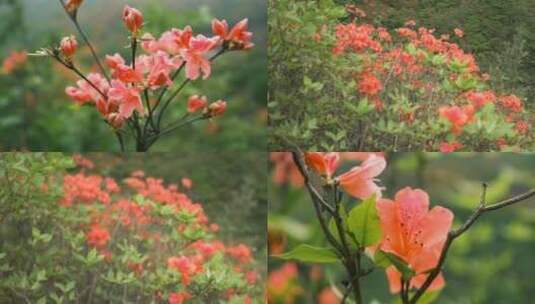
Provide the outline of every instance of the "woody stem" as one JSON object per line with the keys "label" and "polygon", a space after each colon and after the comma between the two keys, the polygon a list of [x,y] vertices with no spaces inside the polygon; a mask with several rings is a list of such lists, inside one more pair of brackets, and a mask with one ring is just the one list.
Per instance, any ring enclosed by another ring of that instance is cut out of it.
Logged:
{"label": "woody stem", "polygon": [[[304,180],[304,183],[312,200],[322,230],[328,241],[336,250],[349,276],[350,284],[347,291],[352,290],[354,299],[357,304],[363,303],[360,285],[360,252],[357,252],[356,255],[352,254],[347,242],[342,219],[339,212],[340,203],[338,190],[336,185],[332,185],[334,206],[330,205],[310,181],[310,175],[303,159],[302,153],[298,148],[296,152],[292,152],[294,162],[298,168]],[[333,236],[322,213],[322,209],[331,215],[335,222],[340,242]],[[347,297],[345,294],[344,301]]]}
{"label": "woody stem", "polygon": [[430,272],[424,283],[416,292],[409,302],[411,304],[415,304],[419,299],[427,290],[431,284],[441,271],[447,255],[448,251],[454,240],[460,236],[470,228],[478,219],[482,215],[487,212],[497,210],[526,200],[535,196],[535,189],[533,189],[524,193],[497,203],[489,205],[486,204],[486,192],[487,186],[484,182],[479,206],[478,207],[462,226],[455,230],[451,230],[448,235],[440,255],[440,257],[436,267]]}

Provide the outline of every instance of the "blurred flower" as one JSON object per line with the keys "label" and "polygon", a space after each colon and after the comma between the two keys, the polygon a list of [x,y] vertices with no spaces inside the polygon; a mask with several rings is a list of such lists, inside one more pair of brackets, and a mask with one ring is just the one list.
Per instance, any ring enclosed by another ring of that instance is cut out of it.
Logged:
{"label": "blurred flower", "polygon": [[240,262],[240,263],[245,264],[249,264],[252,260],[252,254],[251,249],[247,246],[243,244],[239,244],[239,245],[233,247],[229,247],[226,249],[226,253]]}
{"label": "blurred flower", "polygon": [[290,183],[292,186],[299,187],[303,186],[304,181],[302,176],[298,169],[293,161],[292,154],[289,152],[270,152],[270,159],[274,166],[272,176],[272,181],[277,184],[281,184]]}
{"label": "blurred flower", "polygon": [[169,296],[168,300],[169,304],[181,304],[186,303],[184,302],[192,297],[190,293],[186,292],[177,292],[175,293],[170,293]]}
{"label": "blurred flower", "polygon": [[318,294],[317,299],[317,303],[320,304],[337,304],[341,303],[341,300],[330,287],[326,287]]}
{"label": "blurred flower", "polygon": [[[376,203],[383,233],[380,249],[384,251],[395,255],[407,263],[416,275],[411,281],[411,287],[420,287],[427,277],[426,272],[436,266],[453,220],[453,213],[449,210],[440,206],[436,206],[429,211],[429,198],[427,193],[422,190],[407,187],[397,192],[394,201],[387,199],[379,199]],[[397,293],[401,290],[400,282],[401,274],[393,265],[386,269],[391,293]],[[430,290],[437,290],[444,285],[444,278],[440,274],[431,285]]]}
{"label": "blurred flower", "polygon": [[460,28],[455,28],[454,31],[455,35],[460,38],[461,38],[465,35],[464,34],[463,30],[459,29]]}
{"label": "blurred flower", "polygon": [[222,100],[219,100],[209,105],[208,109],[208,113],[210,117],[214,117],[218,116],[223,115],[226,110],[226,102]]}
{"label": "blurred flower", "polygon": [[454,152],[459,149],[463,147],[464,146],[460,143],[455,141],[453,142],[444,142],[440,143],[440,152],[445,153],[449,153]]}
{"label": "blurred flower", "polygon": [[452,124],[451,130],[453,134],[458,135],[460,134],[464,125],[470,120],[473,113],[473,105],[471,109],[467,106],[463,107],[455,106],[443,106],[439,108],[439,112],[440,116],[448,120]]}
{"label": "blurred flower", "polygon": [[86,158],[80,154],[74,154],[73,157],[73,161],[75,162],[76,166],[81,167],[79,168],[93,169],[95,165],[94,164],[92,161],[87,158]]}
{"label": "blurred flower", "polygon": [[269,255],[275,255],[282,254],[284,251],[286,247],[286,238],[285,234],[280,231],[268,228],[268,247]]}
{"label": "blurred flower", "polygon": [[181,179],[181,183],[184,188],[187,189],[191,189],[193,185],[192,180],[188,178],[185,177]]}
{"label": "blurred flower", "polygon": [[133,33],[134,37],[135,36],[143,24],[143,17],[142,13],[138,10],[127,5],[125,5],[122,18],[125,24],[129,31]]}
{"label": "blurred flower", "polygon": [[27,59],[27,54],[24,50],[19,52],[13,51],[3,62],[3,71],[5,74],[9,74],[26,63]]}
{"label": "blurred flower", "polygon": [[107,230],[96,225],[92,227],[90,231],[86,233],[86,237],[88,245],[94,247],[98,248],[102,248],[105,247],[110,239],[110,235],[108,231]]}
{"label": "blurred flower", "polygon": [[294,303],[296,297],[303,292],[299,286],[297,281],[298,275],[297,265],[294,263],[286,263],[280,268],[271,270],[268,277],[267,287],[268,299],[268,303],[288,303],[286,304]]}
{"label": "blurred flower", "polygon": [[202,261],[203,260],[184,256],[176,257],[172,257],[168,258],[167,263],[168,267],[177,271],[181,273],[182,277],[181,278],[182,284],[188,286],[191,282],[191,276],[201,272],[203,268],[202,265]]}
{"label": "blurred flower", "polygon": [[506,108],[513,112],[521,112],[523,109],[523,102],[515,95],[510,95],[506,96],[503,96],[499,99],[502,105]]}
{"label": "blurred flower", "polygon": [[518,121],[515,126],[516,131],[520,134],[527,134],[530,128],[530,124],[525,121],[521,120],[522,121]]}
{"label": "blurred flower", "polygon": [[361,79],[359,82],[359,92],[365,95],[374,96],[372,95],[377,95],[382,89],[382,85],[380,80],[373,75],[371,74],[367,73],[363,74]]}
{"label": "blurred flower", "polygon": [[66,0],[65,4],[65,8],[68,13],[72,15],[73,14],[74,14],[81,5],[82,4],[84,0]]}

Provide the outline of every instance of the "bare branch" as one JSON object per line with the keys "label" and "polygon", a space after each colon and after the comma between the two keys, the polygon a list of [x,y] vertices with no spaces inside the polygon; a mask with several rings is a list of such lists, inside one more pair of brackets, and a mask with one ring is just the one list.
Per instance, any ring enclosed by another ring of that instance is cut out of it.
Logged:
{"label": "bare branch", "polygon": [[434,280],[439,274],[442,269],[445,260],[449,249],[453,241],[460,236],[470,228],[483,213],[487,212],[497,210],[526,200],[535,196],[535,189],[491,205],[486,205],[486,194],[487,184],[482,184],[483,188],[480,203],[478,207],[474,212],[460,228],[449,232],[436,267],[431,271],[423,285],[419,288],[411,299],[409,303],[413,304],[417,303],[418,299],[424,294]]}

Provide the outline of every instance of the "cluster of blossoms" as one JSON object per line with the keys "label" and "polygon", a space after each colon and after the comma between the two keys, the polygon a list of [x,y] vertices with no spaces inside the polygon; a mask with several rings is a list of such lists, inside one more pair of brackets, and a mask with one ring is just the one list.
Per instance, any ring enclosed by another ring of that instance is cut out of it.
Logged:
{"label": "cluster of blossoms", "polygon": [[[162,127],[161,122],[168,107],[188,83],[201,78],[208,79],[212,73],[212,62],[221,55],[228,52],[248,50],[255,46],[252,42],[253,34],[248,31],[248,19],[243,19],[232,27],[224,20],[213,19],[212,24],[212,33],[210,37],[195,33],[189,25],[181,29],[173,28],[164,32],[158,37],[143,30],[144,20],[142,12],[135,8],[125,5],[122,15],[122,21],[129,33],[130,51],[128,61],[121,53],[108,54],[102,62],[77,20],[77,13],[84,1],[70,0],[59,1],[71,20],[75,25],[89,49],[99,69],[85,75],[74,60],[80,45],[75,35],[65,36],[56,47],[42,49],[33,55],[50,56],[80,78],[75,85],[66,87],[65,92],[76,104],[92,106],[101,114],[105,122],[114,129],[123,150],[124,150],[123,127],[129,127],[135,138],[137,151],[145,151],[157,140],[159,136],[197,121],[224,115],[228,103],[222,100],[209,101],[206,96],[191,96],[188,101],[187,108],[182,119]],[[175,86],[175,81],[180,77],[184,70],[183,81]]]}
{"label": "cluster of blossoms", "polygon": [[[81,172],[65,175],[63,181],[63,197],[59,204],[65,208],[85,212],[88,216],[88,223],[81,226],[85,233],[85,240],[88,247],[96,249],[110,266],[119,264],[136,274],[136,278],[143,279],[148,273],[163,269],[177,274],[178,279],[173,290],[155,290],[155,296],[167,299],[169,303],[186,303],[195,296],[206,272],[213,272],[211,259],[223,257],[225,265],[221,264],[217,267],[226,267],[242,281],[238,283],[231,283],[227,289],[212,291],[220,293],[221,299],[243,299],[243,303],[252,303],[252,299],[243,287],[258,284],[259,276],[254,269],[254,259],[252,249],[244,244],[228,246],[214,237],[220,226],[210,222],[200,203],[193,202],[185,193],[191,189],[194,183],[188,178],[183,178],[180,184],[165,185],[163,180],[148,177],[141,171],[135,171],[123,181],[121,186],[113,179],[85,172],[94,168],[93,162],[77,154],[74,158],[76,163],[82,168]],[[132,240],[141,247],[151,246],[145,258],[125,261],[121,255],[120,242],[114,240],[118,238]],[[170,237],[177,233],[181,236],[177,244],[170,243]],[[135,193],[139,198],[127,195],[131,192]],[[164,249],[170,250],[169,255],[165,256]]]}
{"label": "cluster of blossoms", "polygon": [[[451,227],[453,219],[453,213],[444,207],[436,206],[429,210],[429,198],[426,192],[419,189],[405,188],[398,191],[393,200],[382,197],[383,188],[379,186],[376,177],[380,175],[387,165],[384,156],[374,153],[361,153],[357,154],[332,152],[311,152],[304,155],[305,162],[309,168],[322,177],[327,185],[334,184],[340,185],[341,189],[349,195],[364,200],[372,196],[376,197],[376,207],[382,232],[382,236],[379,242],[366,248],[367,252],[372,256],[379,251],[385,252],[394,255],[404,262],[415,273],[410,282],[412,288],[420,288],[428,276],[428,272],[438,264],[441,252]],[[399,293],[401,289],[401,272],[392,264],[386,269],[386,273],[392,293]],[[358,159],[362,161],[360,165],[354,167],[334,178],[342,158],[349,160]],[[429,290],[437,290],[444,286],[444,279],[440,274],[432,283]],[[292,276],[285,275],[284,280],[278,279],[280,271],[270,273],[274,280],[278,280],[280,284],[288,285]],[[275,168],[282,165],[282,157],[277,154],[278,164]],[[288,162],[283,166],[289,166]],[[284,290],[283,287],[276,290]]]}
{"label": "cluster of blossoms", "polygon": [[[98,110],[113,127],[120,128],[126,120],[132,116],[134,111],[142,116],[147,114],[141,96],[144,90],[153,91],[166,87],[172,86],[178,72],[185,66],[185,77],[190,80],[196,80],[202,75],[202,79],[207,79],[211,74],[211,61],[210,57],[225,51],[249,49],[254,45],[250,42],[253,34],[247,31],[247,19],[240,21],[230,32],[226,21],[214,20],[213,25],[214,37],[207,37],[201,34],[195,35],[191,27],[187,26],[183,29],[172,29],[163,33],[158,40],[151,33],[145,33],[140,36],[143,25],[143,16],[139,10],[126,6],[122,18],[127,28],[137,43],[139,37],[140,44],[145,53],[136,57],[131,64],[127,64],[124,58],[118,53],[106,56],[106,63],[111,72],[110,82],[101,73],[90,73],[86,79],[79,80],[76,87],[67,87],[66,92],[77,104],[94,104]],[[204,111],[204,114],[211,117],[223,114],[227,104],[221,100],[208,105],[205,98],[203,103],[193,102],[191,98],[188,104],[188,112]],[[77,49],[78,44],[74,36],[62,38],[59,49],[66,60],[70,61]]]}
{"label": "cluster of blossoms", "polygon": [[[352,70],[351,75],[355,80],[357,93],[374,104],[377,111],[391,111],[399,116],[398,120],[405,123],[408,127],[416,123],[423,123],[431,124],[441,122],[450,126],[450,133],[438,137],[447,140],[440,143],[428,143],[430,150],[439,148],[444,152],[450,152],[463,147],[462,138],[467,126],[478,122],[478,117],[490,107],[504,124],[510,124],[515,134],[506,134],[491,144],[497,149],[501,149],[508,144],[512,145],[528,135],[531,128],[522,100],[514,95],[501,95],[487,88],[488,74],[481,73],[473,55],[465,52],[447,35],[436,36],[433,29],[416,28],[416,22],[411,20],[402,27],[390,33],[386,28],[355,22],[335,25],[335,44],[331,52],[338,57],[347,54],[357,54],[361,64],[356,71]],[[465,35],[461,29],[454,29],[455,39],[460,39]],[[388,93],[411,91],[402,98],[397,95],[395,99]]]}
{"label": "cluster of blossoms", "polygon": [[[282,303],[289,304],[298,302],[296,298],[305,294],[304,289],[300,284],[299,275],[306,275],[313,284],[321,284],[321,280],[324,276],[320,266],[316,265],[312,266],[306,274],[298,268],[298,265],[292,262],[288,262],[283,264],[278,268],[271,270],[268,277],[267,287],[268,295],[268,303]],[[341,301],[338,294],[333,290],[332,286],[327,285],[320,290],[315,297],[316,301],[313,303],[322,304],[340,304]],[[306,293],[310,292],[308,289]]]}

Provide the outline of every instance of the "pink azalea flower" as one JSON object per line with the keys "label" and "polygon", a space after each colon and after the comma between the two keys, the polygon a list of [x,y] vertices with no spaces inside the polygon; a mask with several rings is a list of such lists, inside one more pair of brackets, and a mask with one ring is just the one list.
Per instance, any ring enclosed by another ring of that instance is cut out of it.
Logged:
{"label": "pink azalea flower", "polygon": [[149,61],[149,68],[148,83],[151,89],[155,89],[161,86],[165,85],[172,86],[172,81],[169,76],[170,72],[177,68],[177,63],[170,59],[167,53],[159,51],[152,55]]}
{"label": "pink azalea flower", "polygon": [[206,54],[210,51],[217,45],[218,41],[218,37],[212,38],[208,38],[202,35],[198,35],[190,40],[189,47],[181,52],[183,57],[186,62],[186,77],[192,80],[197,79],[203,73],[203,79],[207,79],[211,73],[211,64],[209,60],[205,58]]}
{"label": "pink azalea flower", "polygon": [[[417,275],[411,281],[411,287],[420,287],[428,275],[424,273],[437,265],[440,255],[453,221],[453,212],[437,205],[429,211],[429,197],[424,191],[407,187],[397,193],[394,201],[387,199],[378,199],[377,208],[383,233],[380,249],[393,254],[405,261]],[[395,293],[400,292],[400,274],[395,267],[391,266],[386,270],[390,286],[390,292]],[[430,290],[440,289],[444,284],[444,280],[441,275],[432,282]]]}
{"label": "pink azalea flower", "polygon": [[229,33],[229,28],[228,24],[226,20],[222,20],[214,19],[212,22],[212,30],[214,34],[218,36],[224,41],[232,42],[233,44],[229,46],[231,50],[232,49],[250,49],[255,45],[251,41],[253,34],[247,30],[248,26],[248,19],[243,19],[232,28]]}
{"label": "pink azalea flower", "polygon": [[339,176],[338,179],[341,187],[350,195],[364,200],[374,194],[379,198],[381,195],[381,188],[375,183],[375,179],[386,167],[386,160],[382,157],[373,154],[372,154],[359,166],[355,166],[349,171]]}
{"label": "pink azalea flower", "polygon": [[339,163],[340,157],[338,152],[331,152],[327,153],[319,152],[310,152],[305,154],[305,160],[308,166],[312,167],[318,173],[327,177],[327,179],[331,179],[337,168]]}
{"label": "pink azalea flower", "polygon": [[121,55],[117,53],[113,54],[115,55],[106,55],[106,64],[112,69],[116,69],[120,66],[125,65],[125,61]]}
{"label": "pink azalea flower", "polygon": [[182,30],[174,28],[169,31],[163,33],[158,41],[159,47],[161,49],[172,55],[180,54],[182,50],[187,50],[190,46],[190,42],[192,38],[193,34],[192,28],[189,26],[187,26]]}
{"label": "pink azalea flower", "polygon": [[459,149],[463,147],[464,146],[460,143],[455,141],[453,142],[444,142],[440,143],[440,152],[445,153],[449,153],[454,152]]}
{"label": "pink azalea flower", "polygon": [[138,83],[143,81],[143,76],[139,70],[139,69],[134,70],[132,67],[124,64],[118,64],[113,70],[112,77],[116,78],[121,81],[127,83]]}
{"label": "pink azalea flower", "polygon": [[139,114],[144,115],[144,109],[141,98],[139,92],[136,88],[131,88],[126,86],[123,82],[116,80],[112,80],[112,86],[108,93],[109,101],[117,103],[119,107],[119,116],[126,119],[130,117],[135,109]]}
{"label": "pink azalea flower", "polygon": [[149,33],[145,33],[140,39],[141,43],[140,44],[143,50],[148,53],[153,53],[159,50],[160,46],[159,42],[155,39],[153,35]]}
{"label": "pink azalea flower", "polygon": [[[88,102],[92,100],[96,102],[103,97],[96,89],[87,82],[82,79],[77,81],[77,87],[73,87],[71,86],[66,88],[66,94],[79,104],[83,104]],[[97,73],[91,73],[86,77],[104,94],[108,94],[109,86],[105,78],[101,74]]]}

